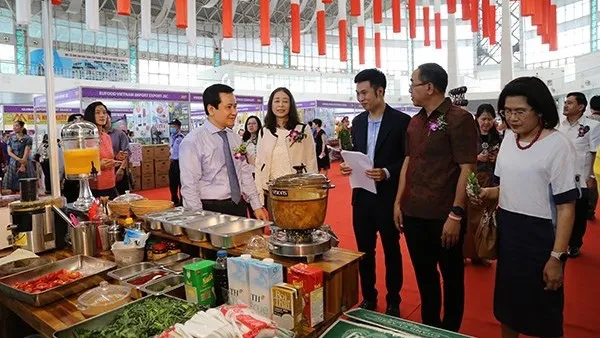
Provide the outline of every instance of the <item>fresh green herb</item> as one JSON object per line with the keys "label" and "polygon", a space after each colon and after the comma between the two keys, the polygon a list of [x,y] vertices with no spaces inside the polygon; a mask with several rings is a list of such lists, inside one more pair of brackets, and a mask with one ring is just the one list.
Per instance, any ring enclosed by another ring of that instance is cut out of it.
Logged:
{"label": "fresh green herb", "polygon": [[104,327],[92,330],[81,329],[75,330],[74,338],[133,338],[152,337],[161,333],[176,323],[181,323],[186,321],[199,311],[205,309],[201,306],[172,298],[171,297],[150,297],[125,307],[123,311],[118,314],[114,320]]}
{"label": "fresh green herb", "polygon": [[475,173],[474,172],[470,172],[467,179],[467,190],[471,193],[476,196],[479,196],[480,192],[480,188],[478,180]]}

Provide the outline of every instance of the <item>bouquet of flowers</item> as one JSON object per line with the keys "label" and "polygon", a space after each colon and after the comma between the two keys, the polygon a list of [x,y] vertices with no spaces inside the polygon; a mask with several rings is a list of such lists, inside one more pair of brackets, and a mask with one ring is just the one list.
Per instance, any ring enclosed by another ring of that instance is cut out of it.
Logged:
{"label": "bouquet of flowers", "polygon": [[247,151],[247,147],[245,143],[242,143],[241,145],[233,149],[234,154],[234,158],[238,159],[242,159],[246,157]]}
{"label": "bouquet of flowers", "polygon": [[479,204],[482,202],[480,197],[479,196],[481,192],[481,188],[478,180],[475,173],[474,172],[470,172],[467,179],[467,184],[466,191],[469,198],[474,204]]}

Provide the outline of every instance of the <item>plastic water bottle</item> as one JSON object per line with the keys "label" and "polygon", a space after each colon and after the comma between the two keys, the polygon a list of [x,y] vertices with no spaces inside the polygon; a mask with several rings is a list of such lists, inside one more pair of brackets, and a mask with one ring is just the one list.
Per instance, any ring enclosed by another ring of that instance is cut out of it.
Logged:
{"label": "plastic water bottle", "polygon": [[215,284],[214,284],[216,296],[216,306],[221,305],[227,303],[228,299],[228,284],[227,261],[227,250],[219,250],[217,253],[217,257],[213,272]]}

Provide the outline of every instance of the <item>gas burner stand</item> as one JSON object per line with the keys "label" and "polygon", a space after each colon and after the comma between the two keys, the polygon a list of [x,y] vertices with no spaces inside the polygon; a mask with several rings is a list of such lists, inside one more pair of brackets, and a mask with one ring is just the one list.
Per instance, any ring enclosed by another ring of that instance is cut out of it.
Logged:
{"label": "gas burner stand", "polygon": [[[312,263],[315,257],[324,253],[330,250],[332,246],[336,246],[338,241],[334,234],[330,230],[329,226],[323,226],[319,228],[307,230],[286,230],[280,229],[276,226],[271,226],[272,233],[269,239],[269,250],[272,254],[285,257],[300,258],[306,258],[308,263]],[[314,236],[314,233],[318,230],[322,231],[321,236]]]}

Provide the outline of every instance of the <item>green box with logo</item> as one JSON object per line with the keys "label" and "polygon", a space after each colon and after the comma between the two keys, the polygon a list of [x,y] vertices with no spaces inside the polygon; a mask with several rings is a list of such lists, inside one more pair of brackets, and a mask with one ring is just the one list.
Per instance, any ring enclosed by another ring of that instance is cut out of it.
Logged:
{"label": "green box with logo", "polygon": [[187,301],[190,302],[214,308],[216,300],[214,290],[214,281],[213,270],[215,263],[214,261],[205,260],[185,265],[183,268],[186,296]]}

